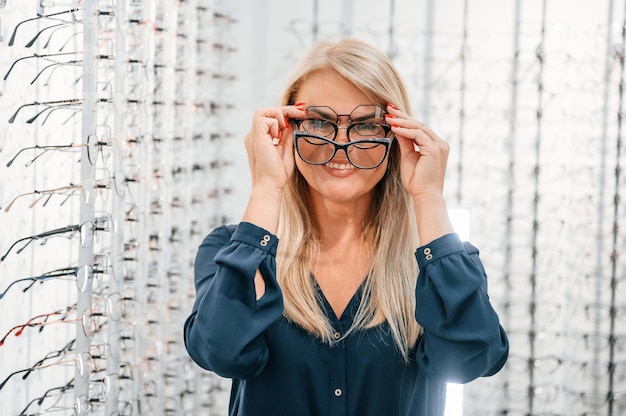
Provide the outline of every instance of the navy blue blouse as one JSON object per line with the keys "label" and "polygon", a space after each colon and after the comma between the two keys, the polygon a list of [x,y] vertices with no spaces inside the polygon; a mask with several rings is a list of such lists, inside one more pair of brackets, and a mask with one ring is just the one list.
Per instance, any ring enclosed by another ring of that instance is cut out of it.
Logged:
{"label": "navy blue blouse", "polygon": [[[508,357],[508,339],[488,299],[486,276],[476,248],[460,240],[456,234],[448,234],[416,250],[416,257],[420,269],[415,294],[417,303],[415,317],[424,329],[409,363],[405,363],[397,349],[386,324],[342,336],[350,327],[360,301],[360,290],[354,295],[341,317],[337,317],[321,292],[322,306],[336,332],[337,341],[329,345],[283,317],[282,294],[276,280],[275,256],[278,240],[276,236],[252,224],[243,222],[236,226],[222,226],[210,233],[200,245],[195,264],[196,299],[191,313],[184,325],[185,346],[192,359],[203,368],[232,379],[229,415],[234,416],[400,416],[435,416],[444,414],[445,382],[468,382],[478,377],[493,375],[501,369]],[[265,294],[257,301],[253,281],[258,268],[266,282]]]}

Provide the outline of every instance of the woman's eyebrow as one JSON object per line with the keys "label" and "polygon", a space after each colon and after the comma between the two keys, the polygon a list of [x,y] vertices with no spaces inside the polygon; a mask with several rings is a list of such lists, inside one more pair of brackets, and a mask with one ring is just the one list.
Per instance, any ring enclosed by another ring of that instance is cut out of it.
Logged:
{"label": "woman's eyebrow", "polygon": [[[328,120],[335,121],[338,119],[337,114],[332,108],[325,106],[324,107],[320,106],[318,107],[314,107],[306,109],[308,113],[314,113]],[[327,109],[331,111],[329,112],[325,112],[324,109]]]}
{"label": "woman's eyebrow", "polygon": [[377,112],[371,112],[373,113],[358,116],[357,118],[351,118],[353,122],[357,122],[375,119],[378,120],[383,120],[383,118],[378,116]]}

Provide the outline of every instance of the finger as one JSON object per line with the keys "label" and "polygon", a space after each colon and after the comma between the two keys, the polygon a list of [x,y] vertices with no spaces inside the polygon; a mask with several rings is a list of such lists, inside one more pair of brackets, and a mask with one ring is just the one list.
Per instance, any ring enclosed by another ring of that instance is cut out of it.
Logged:
{"label": "finger", "polygon": [[411,117],[405,113],[398,109],[388,104],[388,114],[385,115],[387,122],[391,125],[396,125],[400,127],[420,129],[424,131],[430,137],[434,140],[443,140],[437,136],[432,129],[431,129],[425,124]]}
{"label": "finger", "polygon": [[299,118],[303,117],[307,114],[304,109],[305,103],[299,103],[294,105],[286,106],[281,107],[284,115],[285,129],[290,127],[288,120],[292,118]]}
{"label": "finger", "polygon": [[392,125],[392,130],[397,138],[412,141],[415,145],[420,146],[425,146],[432,145],[434,139],[421,129],[415,128],[411,128],[401,127],[398,125]]}

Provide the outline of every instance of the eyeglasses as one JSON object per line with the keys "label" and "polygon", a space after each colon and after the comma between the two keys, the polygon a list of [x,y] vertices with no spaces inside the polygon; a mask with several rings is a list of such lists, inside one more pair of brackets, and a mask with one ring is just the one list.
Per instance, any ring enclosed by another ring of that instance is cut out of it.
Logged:
{"label": "eyeglasses", "polygon": [[45,108],[34,115],[34,116],[27,120],[27,123],[30,124],[34,122],[38,117],[46,111],[51,111],[61,109],[69,109],[73,111],[81,111],[75,107],[82,103],[83,99],[67,99],[63,100],[58,100],[42,102],[35,101],[31,103],[21,105],[13,114],[9,119],[9,123],[13,123],[21,110],[26,107],[44,105]]}
{"label": "eyeglasses", "polygon": [[[111,142],[99,140],[98,136],[92,134],[87,137],[87,143],[71,143],[63,145],[38,145],[21,148],[6,165],[9,168],[22,153],[31,150],[41,151],[37,155],[24,164],[26,167],[30,166],[41,157],[49,152],[57,151],[64,152],[74,152],[83,147],[87,147],[87,158],[90,164],[94,165],[97,161],[99,154],[103,162],[107,161],[110,155],[109,148],[112,144]],[[124,142],[126,145],[124,149],[120,149],[120,153],[123,151],[127,151],[131,142],[136,142],[138,141],[129,139]]]}
{"label": "eyeglasses", "polygon": [[[43,190],[36,190],[15,196],[4,209],[5,212],[9,212],[14,203],[20,198],[31,195],[39,195],[29,206],[29,208],[33,208],[38,202],[45,198],[44,207],[53,195],[62,195],[66,197],[60,205],[62,205],[72,196],[76,194],[76,190],[82,193],[84,203],[87,204],[91,203],[95,194],[94,190],[99,190],[105,188],[110,188],[110,184],[103,181],[97,181],[92,178],[84,181],[83,185],[77,185],[71,184],[66,186]],[[105,177],[106,181],[110,180],[110,177]]]}
{"label": "eyeglasses", "polygon": [[20,413],[21,414],[33,414],[32,412],[27,412],[33,404],[43,408],[43,411],[34,414],[41,414],[46,412],[51,409],[54,411],[56,406],[68,391],[72,391],[74,387],[74,377],[69,382],[61,386],[54,387],[49,389],[41,396],[30,401]]}
{"label": "eyeglasses", "polygon": [[[384,112],[381,106],[375,105],[359,105],[349,114],[338,114],[328,106],[314,106],[306,109],[307,118],[291,120],[296,129],[294,133],[294,141],[297,153],[303,161],[313,165],[324,165],[334,158],[338,150],[343,150],[349,162],[354,166],[361,169],[372,169],[377,167],[384,161],[393,138],[390,126],[384,123]],[[349,142],[345,144],[340,144],[334,141],[340,128],[345,129]],[[348,127],[338,127],[339,117],[348,117]]]}
{"label": "eyeglasses", "polygon": [[24,152],[30,150],[37,150],[42,152],[36,155],[36,156],[25,163],[25,167],[32,165],[35,161],[44,155],[51,151],[74,151],[78,148],[83,147],[88,145],[86,144],[82,144],[70,143],[66,145],[52,145],[42,146],[38,145],[27,147],[21,148],[9,162],[5,166],[10,167],[19,156]]}
{"label": "eyeglasses", "polygon": [[31,282],[21,291],[25,293],[34,285],[38,282],[42,283],[51,279],[57,279],[68,276],[75,276],[77,289],[82,293],[87,289],[88,283],[92,281],[97,274],[103,273],[103,271],[95,268],[91,265],[84,265],[80,267],[76,267],[62,268],[47,272],[42,275],[18,279],[10,283],[4,291],[0,293],[0,300],[5,296],[12,287],[23,282]]}
{"label": "eyeglasses", "polygon": [[[19,27],[23,24],[33,21],[43,19],[48,19],[60,21],[62,22],[58,25],[64,25],[72,23],[77,21],[76,17],[74,17],[74,13],[81,10],[77,8],[68,10],[54,13],[46,15],[39,15],[36,17],[27,19],[18,23],[14,29],[8,43],[8,46],[13,46],[16,36]],[[72,21],[66,21],[58,18],[58,16],[65,15],[68,14],[72,15]],[[41,31],[37,33],[34,39],[29,42],[31,47],[33,42],[41,35]],[[44,28],[46,30],[56,26],[55,25]]]}
{"label": "eyeglasses", "polygon": [[[18,370],[10,374],[0,385],[0,390],[4,387],[9,380],[15,375],[25,373],[21,379],[25,379],[34,371],[59,365],[75,364],[77,370],[80,376],[84,378],[89,376],[90,373],[96,370],[95,359],[100,357],[93,357],[89,352],[85,352],[79,353],[72,359],[64,359],[48,364],[43,364],[44,360],[51,358],[47,357],[37,363],[33,367]],[[61,355],[65,355],[68,352],[66,351]]]}
{"label": "eyeglasses", "polygon": [[74,346],[76,339],[73,339],[67,344],[59,350],[47,353],[44,357],[28,368],[16,371],[7,376],[4,381],[0,385],[0,391],[11,377],[18,374],[23,373],[27,373],[22,376],[22,379],[26,379],[30,374],[33,371],[38,368],[42,367],[45,362],[54,358],[63,357],[68,353],[74,350]]}
{"label": "eyeglasses", "polygon": [[[79,317],[71,319],[66,318],[71,312],[76,310],[76,304],[65,308],[48,313],[35,316],[31,318],[25,323],[10,328],[0,340],[0,347],[4,345],[8,337],[12,334],[17,337],[21,335],[26,328],[38,327],[41,332],[46,325],[79,322],[80,321],[84,337],[90,337],[106,324],[107,320],[98,323],[97,318],[103,317],[115,321],[120,321],[125,315],[124,301],[132,300],[132,298],[123,298],[119,292],[115,292],[104,298],[104,312],[99,312],[92,308],[85,308]],[[59,320],[48,321],[53,316],[61,316]]]}
{"label": "eyeglasses", "polygon": [[[48,313],[35,316],[29,319],[26,323],[15,326],[8,330],[4,336],[0,340],[0,346],[3,346],[8,336],[14,333],[15,337],[20,336],[27,327],[39,327],[39,331],[43,330],[44,326],[48,324],[74,322],[80,321],[80,319],[72,319],[68,320],[67,317],[70,312],[75,309],[75,305],[66,308]],[[52,321],[48,321],[49,317],[61,315],[60,320]]]}
{"label": "eyeglasses", "polygon": [[20,239],[14,242],[0,259],[0,262],[4,261],[8,255],[16,245],[26,240],[26,244],[16,251],[19,255],[33,240],[46,240],[51,237],[70,233],[73,234],[79,231],[81,246],[88,247],[92,244],[95,231],[105,231],[109,229],[102,224],[110,220],[109,217],[96,218],[95,221],[87,221],[81,224],[76,224],[63,227],[26,237]]}

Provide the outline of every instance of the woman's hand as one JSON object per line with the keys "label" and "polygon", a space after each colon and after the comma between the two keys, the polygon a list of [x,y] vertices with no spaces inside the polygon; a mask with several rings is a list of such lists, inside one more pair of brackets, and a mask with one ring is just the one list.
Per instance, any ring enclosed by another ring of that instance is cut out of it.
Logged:
{"label": "woman's hand", "polygon": [[255,113],[251,129],[245,138],[244,142],[248,157],[252,178],[253,188],[258,187],[279,190],[283,189],[292,173],[294,168],[293,143],[293,135],[289,134],[290,126],[287,118],[303,117],[303,103],[295,106],[287,106],[259,109]]}
{"label": "woman's hand", "polygon": [[444,235],[454,231],[448,215],[443,193],[444,180],[449,150],[448,144],[436,135],[424,124],[410,117],[390,104],[388,108],[387,122],[391,125],[400,147],[401,157],[401,179],[404,186],[413,198],[420,241],[421,244],[426,244]]}
{"label": "woman's hand", "polygon": [[387,108],[388,114],[386,118],[388,123],[392,126],[392,130],[399,144],[401,153],[401,178],[404,186],[414,199],[418,198],[422,195],[432,195],[433,191],[438,194],[443,195],[444,180],[449,150],[449,145],[425,125],[389,104]]}
{"label": "woman's hand", "polygon": [[282,191],[293,172],[295,166],[293,144],[293,135],[287,118],[299,118],[304,116],[304,103],[296,105],[261,109],[256,111],[250,132],[246,136],[244,141],[248,157],[252,178],[252,191],[242,221],[250,222],[273,233],[277,231]]}

